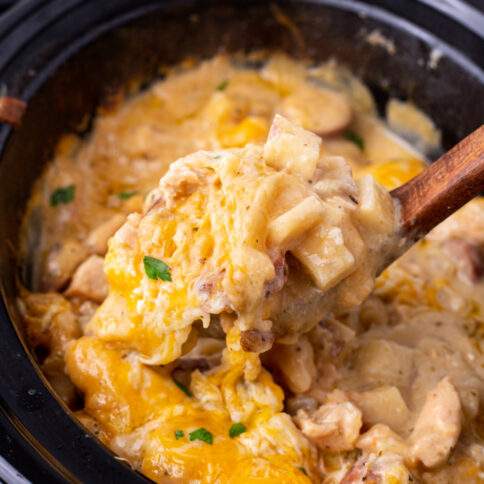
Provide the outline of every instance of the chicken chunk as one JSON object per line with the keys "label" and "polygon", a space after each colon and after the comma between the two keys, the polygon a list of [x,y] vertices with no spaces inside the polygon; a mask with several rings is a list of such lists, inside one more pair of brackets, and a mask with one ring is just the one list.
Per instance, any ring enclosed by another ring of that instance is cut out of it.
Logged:
{"label": "chicken chunk", "polygon": [[92,252],[99,255],[104,255],[107,251],[109,238],[122,226],[126,219],[126,216],[122,214],[117,214],[112,217],[91,231],[87,239],[87,245]]}
{"label": "chicken chunk", "polygon": [[83,262],[76,271],[68,288],[65,292],[66,297],[77,297],[100,303],[106,298],[108,291],[108,287],[106,277],[103,270],[104,259],[98,255],[93,255]]}
{"label": "chicken chunk", "polygon": [[42,279],[42,290],[49,291],[62,289],[67,284],[75,270],[88,254],[87,248],[81,243],[75,240],[67,240],[65,243],[54,246],[49,253],[46,262],[45,273]]}
{"label": "chicken chunk", "polygon": [[346,451],[354,449],[362,424],[362,415],[360,410],[356,406],[349,402],[333,403],[321,405],[314,413],[309,414],[304,410],[297,411],[296,422],[307,437],[320,448],[333,451]]}
{"label": "chicken chunk", "polygon": [[421,462],[428,467],[434,467],[444,463],[456,443],[461,430],[461,404],[457,391],[447,376],[440,381],[434,389],[429,392],[423,407],[418,417],[413,431],[409,438],[411,457]]}
{"label": "chicken chunk", "polygon": [[389,454],[377,455],[371,454],[362,456],[353,466],[340,482],[343,484],[362,484],[370,482],[373,483],[383,483],[388,484],[393,483],[406,484],[411,481],[410,473],[403,463],[402,459],[399,455],[388,453]]}
{"label": "chicken chunk", "polygon": [[407,445],[401,437],[390,429],[387,425],[381,424],[376,424],[359,438],[356,444],[356,447],[370,454],[370,453],[378,455],[385,453],[390,453],[399,455],[405,457],[408,451]]}
{"label": "chicken chunk", "polygon": [[280,344],[276,345],[269,355],[269,364],[277,369],[282,375],[284,381],[291,391],[295,393],[301,393],[307,391],[310,387],[316,376],[317,372],[314,362],[314,354],[313,349],[306,336],[301,336],[295,344]]}

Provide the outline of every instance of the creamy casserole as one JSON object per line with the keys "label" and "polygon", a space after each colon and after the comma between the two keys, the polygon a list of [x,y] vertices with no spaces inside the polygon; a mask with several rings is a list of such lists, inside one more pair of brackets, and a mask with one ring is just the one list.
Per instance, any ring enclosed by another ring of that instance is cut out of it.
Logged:
{"label": "creamy casserole", "polygon": [[141,93],[121,97],[98,113],[89,137],[67,135],[60,141],[55,156],[34,189],[24,222],[24,253],[32,244],[32,219],[41,221],[32,267],[35,288],[21,288],[18,301],[32,346],[50,383],[81,421],[119,456],[156,482],[314,482],[335,483],[478,482],[483,479],[484,447],[483,271],[484,202],[475,199],[436,229],[378,277],[382,256],[391,244],[399,216],[387,191],[405,182],[426,166],[424,153],[437,151],[441,138],[433,123],[413,106],[394,99],[387,104],[386,122],[379,117],[370,90],[335,61],[315,66],[277,54],[266,59],[218,56],[205,62],[186,61]]}

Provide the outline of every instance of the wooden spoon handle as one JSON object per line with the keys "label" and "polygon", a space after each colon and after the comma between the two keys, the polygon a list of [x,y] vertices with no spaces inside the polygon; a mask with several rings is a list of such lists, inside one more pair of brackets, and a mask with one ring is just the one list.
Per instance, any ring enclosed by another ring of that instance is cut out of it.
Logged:
{"label": "wooden spoon handle", "polygon": [[416,241],[467,202],[484,191],[484,124],[469,135],[413,179],[391,192],[391,196],[398,201],[401,208],[401,222],[399,235],[410,243]]}

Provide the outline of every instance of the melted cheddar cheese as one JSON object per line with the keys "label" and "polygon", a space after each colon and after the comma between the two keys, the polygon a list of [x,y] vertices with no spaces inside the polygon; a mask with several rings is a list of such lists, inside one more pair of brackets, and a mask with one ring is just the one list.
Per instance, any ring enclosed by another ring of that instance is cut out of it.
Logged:
{"label": "melted cheddar cheese", "polygon": [[[133,462],[149,477],[156,481],[162,481],[167,476],[206,483],[217,482],[256,482],[260,479],[275,483],[283,474],[293,482],[309,482],[308,477],[299,469],[304,468],[308,474],[314,472],[314,449],[298,431],[288,415],[283,413],[283,393],[266,370],[262,369],[257,355],[245,353],[238,347],[236,334],[231,332],[221,366],[206,375],[196,371],[192,376],[192,396],[187,395],[175,385],[167,370],[148,367],[135,358],[112,347],[98,338],[84,337],[72,344],[66,358],[67,370],[73,381],[85,394],[85,411],[104,427],[104,437],[119,454]],[[206,428],[213,436],[213,444],[189,440],[189,433],[200,427]],[[234,422],[243,422],[246,431],[237,438],[230,438],[229,431]],[[183,432],[183,438],[177,438],[176,430]]]}

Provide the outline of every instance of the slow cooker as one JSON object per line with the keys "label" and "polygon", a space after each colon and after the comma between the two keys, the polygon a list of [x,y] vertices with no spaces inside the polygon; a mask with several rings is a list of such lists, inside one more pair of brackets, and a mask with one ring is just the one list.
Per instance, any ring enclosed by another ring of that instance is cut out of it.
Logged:
{"label": "slow cooker", "polygon": [[[465,3],[457,0],[409,0],[402,2],[387,0],[276,0],[272,2],[245,0],[222,1],[210,0],[23,0],[10,7],[0,19],[0,90],[27,102],[27,109],[19,129],[0,124],[0,280],[2,296],[0,307],[0,479],[6,482],[148,482],[116,457],[79,424],[53,392],[43,376],[26,344],[15,301],[17,279],[29,287],[33,279],[29,265],[16,257],[20,221],[33,182],[40,174],[60,134],[71,131],[89,133],[89,123],[81,122],[91,118],[97,107],[116,91],[135,79],[143,86],[160,75],[160,67],[173,64],[188,56],[208,57],[222,50],[227,52],[281,49],[297,57],[307,57],[319,61],[334,57],[349,67],[369,85],[382,107],[390,95],[411,100],[433,118],[442,131],[445,149],[484,122],[484,15],[480,0]],[[365,40],[373,30],[392,41],[395,51]],[[281,14],[297,27],[300,34],[280,22]],[[0,9],[8,7],[9,1],[0,1]]]}

